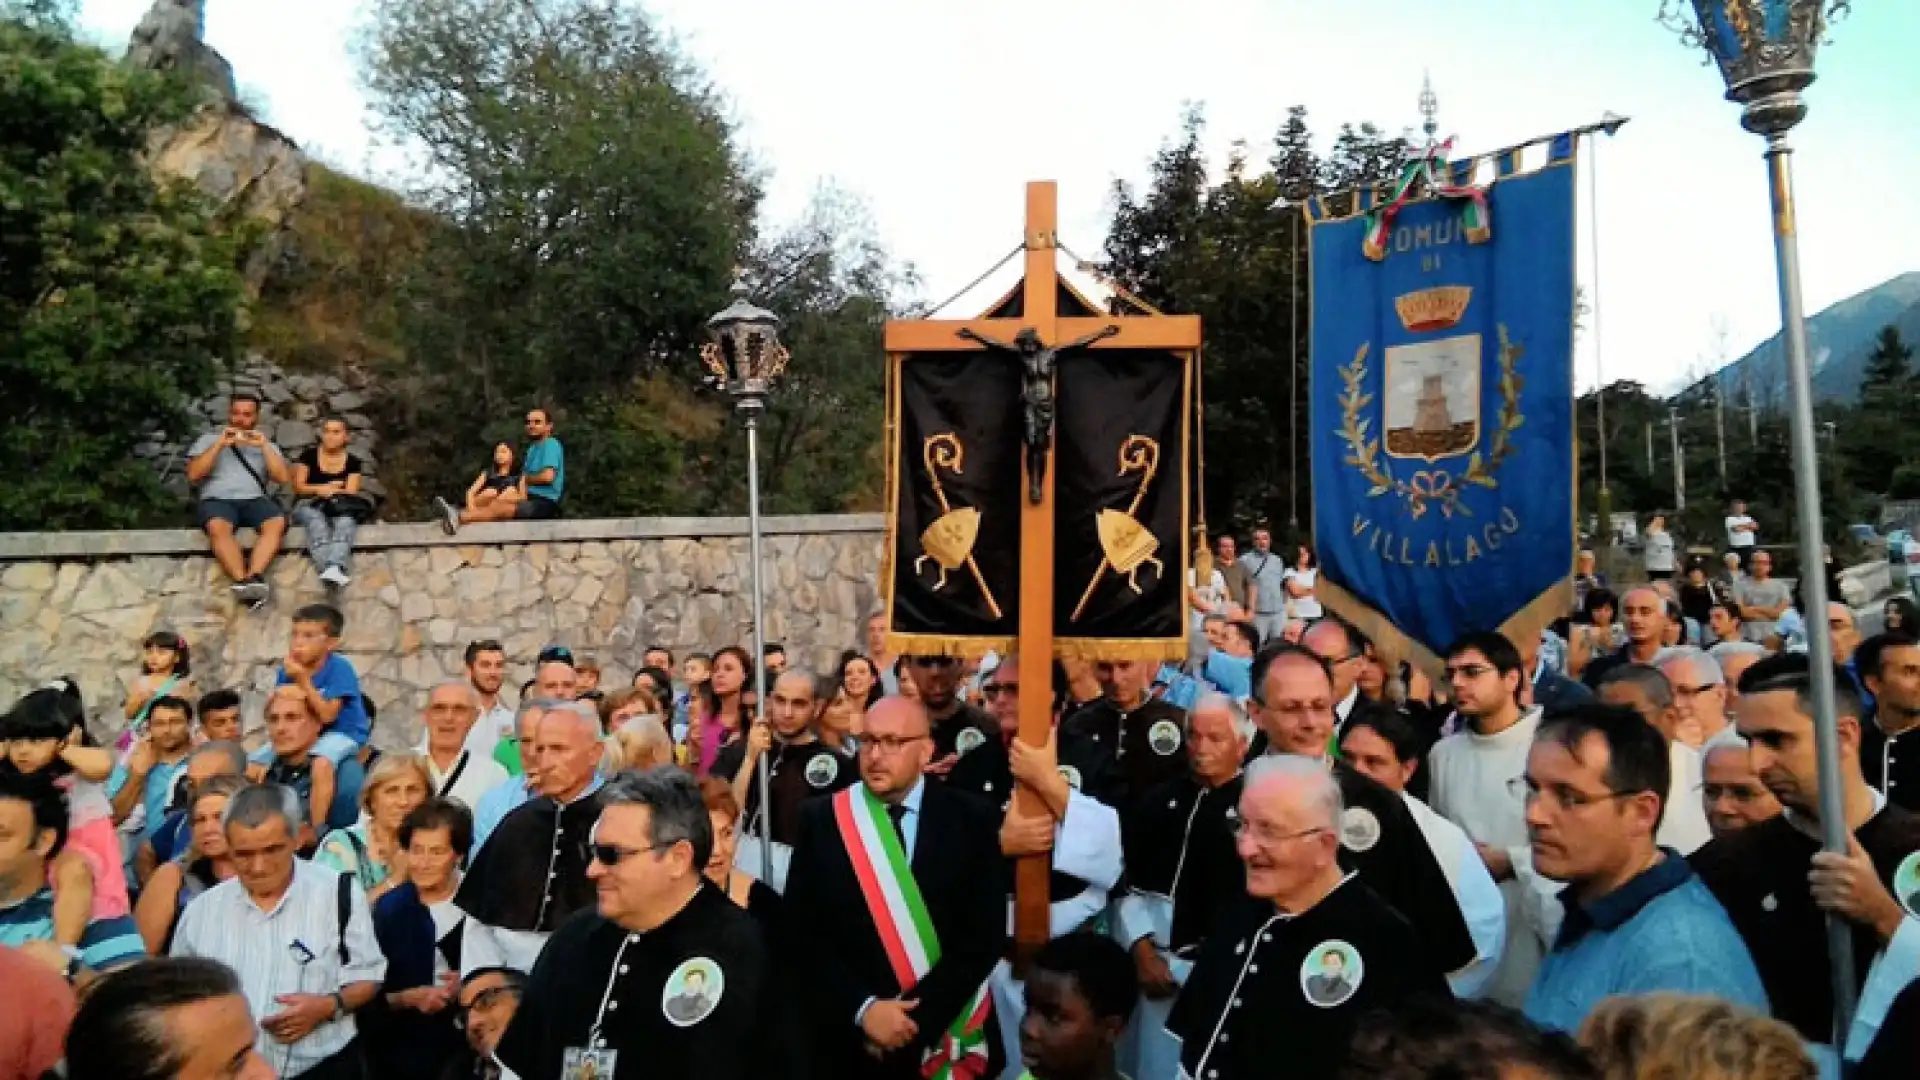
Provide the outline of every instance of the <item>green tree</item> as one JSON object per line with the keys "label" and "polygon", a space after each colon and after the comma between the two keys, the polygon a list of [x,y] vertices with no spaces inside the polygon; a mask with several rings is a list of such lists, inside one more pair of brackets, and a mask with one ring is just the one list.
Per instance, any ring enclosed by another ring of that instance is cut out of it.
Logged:
{"label": "green tree", "polygon": [[1916,382],[1912,366],[1912,349],[1905,344],[1896,328],[1890,325],[1882,329],[1864,372],[1857,406],[1836,417],[1836,443],[1840,432],[1845,432],[1844,447],[1824,442],[1822,453],[1839,453],[1845,477],[1857,488],[1869,492],[1888,492],[1897,467],[1918,455],[1920,442],[1913,433],[1912,417],[1915,404],[1920,400],[1920,382]]}
{"label": "green tree", "polygon": [[125,527],[176,519],[181,507],[133,451],[148,433],[185,434],[187,401],[213,390],[221,359],[230,354],[244,291],[236,266],[236,240],[215,233],[203,198],[185,184],[156,182],[139,160],[153,128],[185,120],[199,100],[188,85],[120,65],[96,48],[76,43],[59,23],[61,3],[10,6],[0,27],[0,206],[6,209],[0,241],[0,458],[8,461],[11,480],[0,488],[0,529]]}
{"label": "green tree", "polygon": [[[674,478],[679,474],[662,441],[622,421],[647,422],[647,410],[620,406],[649,375],[691,370],[705,317],[723,303],[734,269],[750,250],[759,190],[715,91],[635,7],[616,0],[375,0],[357,46],[372,109],[387,130],[421,155],[416,200],[443,219],[402,290],[404,368],[394,373],[402,399],[390,420],[402,445],[388,464],[404,505],[465,484],[484,452],[483,439],[536,402],[556,408],[563,438],[577,441],[590,421],[608,464]],[[647,485],[590,476],[583,466],[574,504],[578,513],[619,514],[661,511]]]}
{"label": "green tree", "polygon": [[1106,248],[1109,269],[1121,284],[1162,309],[1202,315],[1207,335],[1202,384],[1206,408],[1206,517],[1212,529],[1247,528],[1258,521],[1287,524],[1297,508],[1302,532],[1311,523],[1310,455],[1307,383],[1309,309],[1305,229],[1299,204],[1308,197],[1359,183],[1383,182],[1395,172],[1405,151],[1404,139],[1386,137],[1372,125],[1344,127],[1325,160],[1316,154],[1305,108],[1294,107],[1276,133],[1263,170],[1252,167],[1245,147],[1233,147],[1219,183],[1209,183],[1202,110],[1191,106],[1183,117],[1180,134],[1157,154],[1143,191],[1119,182],[1113,192],[1115,210]]}

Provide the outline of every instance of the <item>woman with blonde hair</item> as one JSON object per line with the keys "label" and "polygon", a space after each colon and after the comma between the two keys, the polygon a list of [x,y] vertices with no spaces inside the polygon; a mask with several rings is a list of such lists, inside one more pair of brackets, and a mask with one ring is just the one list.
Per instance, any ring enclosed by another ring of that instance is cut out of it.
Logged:
{"label": "woman with blonde hair", "polygon": [[371,904],[408,879],[406,851],[398,839],[399,829],[409,814],[432,794],[433,786],[424,758],[411,754],[384,754],[367,774],[360,792],[362,823],[329,833],[319,847],[313,862],[356,877]]}
{"label": "woman with blonde hair", "polygon": [[248,784],[244,778],[236,776],[216,776],[194,785],[186,805],[191,838],[186,850],[157,868],[142,891],[132,915],[150,954],[166,956],[181,912],[195,897],[238,873],[225,838],[222,818],[229,799]]}
{"label": "woman with blonde hair", "polygon": [[1588,1052],[1605,1080],[1815,1080],[1819,1072],[1796,1032],[1789,1025],[1717,998],[1664,993],[1609,998],[1596,1007],[1581,1027],[1577,1040]]}

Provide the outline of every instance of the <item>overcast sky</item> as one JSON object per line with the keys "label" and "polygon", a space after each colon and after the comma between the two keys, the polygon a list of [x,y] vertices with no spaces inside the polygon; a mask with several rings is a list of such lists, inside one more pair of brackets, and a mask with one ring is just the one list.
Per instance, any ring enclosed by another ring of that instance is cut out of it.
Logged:
{"label": "overcast sky", "polygon": [[[1732,359],[1779,329],[1761,140],[1742,131],[1717,75],[1654,21],[1655,0],[1106,0],[655,0],[645,6],[709,72],[731,101],[749,150],[773,172],[766,212],[774,223],[794,217],[822,183],[860,195],[892,253],[920,270],[926,299],[944,299],[1019,242],[1024,181],[1060,181],[1063,241],[1087,257],[1099,254],[1115,179],[1141,181],[1155,150],[1175,133],[1184,102],[1204,104],[1216,166],[1233,140],[1249,141],[1260,158],[1290,104],[1304,104],[1323,142],[1344,120],[1414,128],[1423,69],[1439,93],[1441,130],[1466,154],[1595,121],[1610,109],[1634,120],[1598,150],[1599,309],[1606,375],[1669,389],[1715,352],[1713,325],[1723,318]],[[1920,220],[1910,178],[1920,174],[1920,85],[1909,54],[1920,37],[1920,2],[1866,0],[1835,31],[1809,95],[1812,113],[1796,133],[1802,260],[1809,312],[1920,265]],[[331,164],[378,177],[402,162],[370,134],[348,41],[359,14],[356,0],[208,0],[207,36],[276,125]],[[83,22],[102,41],[124,42],[149,0],[83,0]],[[1595,378],[1594,336],[1585,336],[1577,361],[1583,386]],[[1580,280],[1594,277],[1583,215]]]}

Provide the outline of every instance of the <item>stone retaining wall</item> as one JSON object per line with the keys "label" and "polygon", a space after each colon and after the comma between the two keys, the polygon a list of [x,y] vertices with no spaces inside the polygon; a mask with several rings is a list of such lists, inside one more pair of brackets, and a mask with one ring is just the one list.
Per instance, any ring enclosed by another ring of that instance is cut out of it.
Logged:
{"label": "stone retaining wall", "polygon": [[[468,527],[454,538],[429,525],[379,525],[362,528],[349,586],[337,600],[346,618],[342,650],[356,665],[368,697],[380,710],[375,743],[399,747],[419,738],[419,711],[431,686],[462,673],[462,652],[472,639],[497,638],[508,652],[510,692],[531,675],[531,662],[543,646],[558,643],[595,656],[604,667],[603,686],[625,686],[648,645],[663,644],[680,654],[751,642],[747,521],[739,518],[526,522]],[[297,528],[270,573],[275,600],[257,613],[236,605],[197,531],[0,535],[0,708],[48,677],[76,675],[101,736],[121,727],[120,703],[138,671],[140,640],[154,629],[172,629],[189,640],[197,689],[231,686],[243,691],[251,726],[287,647],[293,610],[327,598],[304,554]],[[785,644],[792,664],[823,668],[863,641],[865,616],[872,610],[884,521],[877,515],[765,518],[764,571],[768,639]]]}

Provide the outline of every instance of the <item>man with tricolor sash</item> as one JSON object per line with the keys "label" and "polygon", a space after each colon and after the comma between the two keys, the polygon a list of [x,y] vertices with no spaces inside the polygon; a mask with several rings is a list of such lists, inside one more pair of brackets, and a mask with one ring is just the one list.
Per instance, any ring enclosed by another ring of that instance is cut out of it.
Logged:
{"label": "man with tricolor sash", "polygon": [[999,1067],[1005,1053],[992,1020],[987,981],[1005,946],[1005,872],[998,839],[999,823],[990,804],[926,779],[923,773],[934,752],[930,720],[921,704],[901,698],[885,698],[867,713],[859,755],[860,785],[803,804],[786,893],[791,921],[819,943],[805,1004],[809,1011],[815,1075],[873,1080],[977,1080]]}

